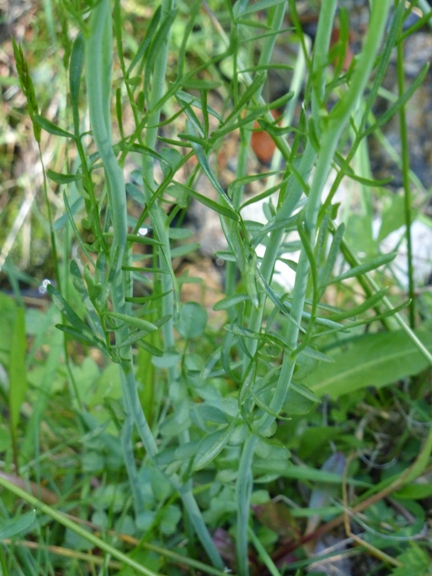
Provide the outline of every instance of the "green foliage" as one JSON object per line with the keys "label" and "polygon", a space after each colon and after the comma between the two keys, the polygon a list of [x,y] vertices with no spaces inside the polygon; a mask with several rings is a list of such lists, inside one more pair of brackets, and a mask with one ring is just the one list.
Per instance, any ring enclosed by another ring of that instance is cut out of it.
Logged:
{"label": "green foliage", "polygon": [[[335,399],[365,387],[371,387],[380,388],[401,380],[409,376],[415,375],[428,368],[429,363],[405,332],[396,330],[391,332],[362,335],[342,344],[332,355],[334,363],[330,364],[321,364],[314,372],[307,376],[305,382],[315,392],[320,396],[327,395]],[[431,334],[426,330],[420,330],[417,334],[427,349],[432,351],[432,341]]]}
{"label": "green foliage", "polygon": [[[64,86],[65,114],[55,120],[40,108],[23,47],[13,44],[17,69],[38,144],[51,137],[62,151],[46,171],[45,191],[56,281],[46,287],[52,303],[45,318],[1,295],[0,360],[6,368],[9,427],[0,426],[0,448],[4,443],[8,467],[14,461],[15,475],[0,475],[0,484],[38,510],[40,543],[53,542],[77,552],[65,569],[71,572],[78,561],[94,573],[102,558],[91,553],[95,546],[106,554],[105,571],[176,574],[187,566],[198,573],[221,574],[227,568],[242,576],[266,570],[276,575],[291,539],[299,562],[311,563],[301,546],[320,523],[337,517],[345,483],[359,491],[353,515],[364,512],[365,540],[385,566],[390,563],[398,575],[404,564],[425,568],[424,549],[405,540],[421,529],[417,523],[405,529],[402,516],[384,500],[391,492],[422,520],[418,501],[431,493],[424,488],[432,437],[421,443],[431,419],[416,419],[416,437],[408,438],[401,413],[394,409],[391,386],[412,376],[412,408],[423,414],[426,385],[421,373],[430,365],[432,341],[424,326],[415,330],[404,321],[405,301],[394,294],[388,275],[397,253],[382,253],[379,243],[402,224],[411,227],[410,195],[386,198],[378,241],[373,237],[370,189],[387,187],[389,180],[372,178],[367,160],[367,138],[403,109],[425,77],[426,67],[377,119],[372,115],[394,49],[401,45],[404,3],[396,3],[389,27],[390,0],[373,3],[362,49],[345,71],[343,64],[349,48],[349,15],[343,9],[335,21],[337,1],[322,2],[313,50],[300,25],[295,3],[276,0],[188,5],[165,0],[157,8],[103,0],[90,4],[58,3],[69,86]],[[197,239],[184,216],[194,203],[215,217],[226,248],[214,253],[225,262],[224,289],[211,304],[217,320],[205,302],[185,301],[185,286],[198,279],[177,273],[177,259],[197,259],[208,229]],[[349,467],[348,453],[355,449],[365,455],[374,451],[383,415],[392,412],[399,435],[390,448],[397,467],[377,482],[369,467]],[[361,188],[364,211],[340,222],[334,196],[345,177]],[[251,159],[258,125],[275,147],[270,171],[263,172]],[[16,538],[22,532],[34,532],[35,513],[19,512],[0,526],[1,538]],[[62,188],[64,209],[53,221],[47,187]],[[282,66],[275,61],[275,45],[294,44],[298,53]],[[282,96],[271,94],[270,71],[290,75]],[[293,289],[282,288],[275,271],[282,264],[294,272]],[[59,570],[60,563],[47,551],[46,574]],[[223,164],[224,149],[234,139],[235,158]],[[296,503],[292,514],[273,498]],[[337,24],[341,39],[332,47],[332,30]],[[21,484],[20,468],[35,484]],[[54,464],[57,450],[63,455],[64,467]],[[371,426],[352,422],[352,411]],[[57,510],[53,505],[77,515],[76,520]],[[223,176],[227,165],[231,171],[228,184]],[[309,521],[301,528],[294,515]],[[282,111],[277,124],[271,111]],[[393,529],[383,533],[380,520]],[[44,528],[53,520],[52,536]],[[52,39],[56,29],[47,21]],[[91,522],[85,529],[77,518]],[[288,14],[293,28],[285,29]],[[420,318],[413,302],[414,321]],[[326,186],[333,169],[333,185]]]}
{"label": "green foliage", "polygon": [[18,535],[22,532],[27,531],[31,527],[35,520],[35,513],[33,510],[31,513],[23,514],[16,518],[11,519],[0,524],[0,538],[3,539]]}

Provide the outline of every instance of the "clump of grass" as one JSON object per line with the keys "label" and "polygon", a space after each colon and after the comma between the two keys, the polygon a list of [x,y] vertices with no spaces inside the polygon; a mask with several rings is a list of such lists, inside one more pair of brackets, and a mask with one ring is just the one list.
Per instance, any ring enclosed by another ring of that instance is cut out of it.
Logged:
{"label": "clump of grass", "polygon": [[[62,37],[67,52],[69,123],[61,126],[41,114],[23,50],[15,43],[16,63],[38,143],[42,130],[65,141],[70,160],[63,170],[46,169],[45,196],[57,282],[47,287],[54,306],[49,310],[65,340],[51,334],[50,356],[39,361],[47,379],[57,373],[53,366],[64,345],[70,407],[63,404],[73,442],[63,441],[76,461],[61,482],[66,494],[56,494],[57,477],[42,462],[39,446],[32,452],[31,437],[17,438],[25,394],[38,398],[29,429],[39,438],[41,417],[48,412],[50,385],[37,380],[31,392],[14,382],[28,382],[23,372],[25,335],[22,309],[11,305],[12,345],[5,350],[14,361],[9,365],[11,442],[16,474],[0,476],[0,483],[41,513],[19,514],[5,526],[3,539],[31,531],[36,523],[41,536],[39,550],[49,571],[58,566],[44,540],[44,526],[50,518],[67,529],[62,545],[74,551],[67,569],[73,571],[79,562],[108,574],[117,561],[143,575],[184,565],[199,573],[221,574],[227,567],[242,576],[265,570],[278,575],[284,560],[294,568],[311,563],[307,543],[345,521],[333,487],[343,486],[345,511],[349,506],[346,484],[366,489],[352,506],[352,515],[367,514],[365,543],[383,564],[399,569],[414,555],[422,567],[426,558],[421,546],[401,546],[395,534],[388,547],[375,529],[376,509],[388,495],[407,490],[426,469],[431,449],[431,434],[417,456],[399,460],[404,470],[374,486],[371,474],[357,480],[345,454],[360,446],[353,441],[348,415],[354,403],[363,403],[368,385],[381,387],[421,371],[431,360],[429,338],[413,330],[416,311],[410,308],[411,329],[402,316],[407,303],[391,304],[377,270],[389,266],[396,254],[373,254],[364,262],[344,239],[345,225],[337,222],[338,205],[332,201],[344,177],[370,188],[386,184],[351,168],[371,134],[402,108],[426,74],[426,67],[406,93],[400,81],[400,94],[383,118],[369,122],[393,49],[399,45],[406,8],[398,2],[388,27],[391,1],[374,2],[362,48],[347,70],[342,69],[348,42],[348,14],[340,11],[340,43],[330,46],[337,5],[334,0],[322,4],[313,48],[303,34],[294,2],[237,3],[212,9],[198,1],[187,9],[166,0],[145,19],[146,33],[139,43],[119,1],[102,0],[91,7],[67,6],[63,22],[75,31],[72,45],[66,30]],[[182,301],[182,285],[191,279],[176,277],[173,260],[197,248],[183,219],[190,202],[198,202],[217,215],[227,248],[215,254],[226,263],[225,292],[214,308],[227,314],[225,324],[216,330],[208,325],[208,312],[200,303]],[[274,48],[288,32],[298,48],[290,88],[274,102],[263,97],[269,69],[287,69],[274,63]],[[277,149],[270,172],[250,173],[251,137],[257,123],[272,139]],[[226,191],[221,184],[216,152],[232,136],[239,137],[234,179]],[[289,519],[273,498],[298,500],[288,479],[294,478],[310,491]],[[34,458],[38,482],[46,472],[51,492],[20,484],[18,474]],[[277,263],[284,263],[296,272],[293,290],[287,293],[273,280]],[[33,556],[18,544],[19,561],[0,556],[5,573],[26,565],[36,574]],[[56,185],[63,196],[64,214],[54,222],[47,192]],[[258,206],[265,199],[265,221],[243,219],[244,207]],[[324,394],[341,403],[329,405],[331,427],[317,409]],[[424,385],[420,383],[413,402],[422,414]],[[380,321],[387,334],[360,334]],[[215,91],[224,96],[220,111],[209,103]],[[53,501],[66,510],[80,506],[74,519],[55,509]],[[259,183],[259,195],[246,197],[246,184]],[[349,290],[359,291],[347,307],[339,305]],[[295,517],[310,517],[303,534]],[[96,546],[105,552],[103,563],[90,552]],[[135,548],[132,554],[117,543],[114,535]],[[125,166],[133,164],[133,180],[125,181]],[[44,448],[52,455],[57,449],[52,437]],[[408,229],[411,198],[407,190],[406,209]],[[274,109],[285,110],[277,123],[271,113]],[[336,175],[329,191],[325,191],[332,168]],[[301,113],[295,118],[295,103],[301,98]],[[50,427],[57,429],[57,417],[51,414]],[[385,507],[395,526],[401,521]],[[383,407],[392,395],[382,392]],[[318,528],[320,516],[332,517]],[[84,476],[75,487],[78,468]],[[410,170],[404,154],[404,175]],[[372,417],[378,434],[378,413]],[[287,13],[293,27],[286,31]]]}

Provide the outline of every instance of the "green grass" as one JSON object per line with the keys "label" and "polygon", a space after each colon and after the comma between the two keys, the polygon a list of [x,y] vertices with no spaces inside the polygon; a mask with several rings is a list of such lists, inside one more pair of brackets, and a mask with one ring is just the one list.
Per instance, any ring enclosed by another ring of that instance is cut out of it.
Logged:
{"label": "green grass", "polygon": [[[410,168],[404,110],[428,71],[426,65],[407,89],[404,84],[402,24],[408,13],[403,2],[374,2],[362,46],[347,70],[342,66],[348,46],[349,15],[332,0],[321,4],[314,46],[303,33],[294,2],[183,3],[165,0],[155,9],[102,0],[90,6],[67,2],[46,2],[38,20],[37,51],[30,62],[28,45],[13,42],[16,67],[28,111],[18,113],[21,124],[30,118],[43,167],[42,202],[33,203],[32,217],[51,248],[49,303],[33,309],[19,292],[23,273],[16,264],[26,236],[18,232],[3,264],[15,298],[0,294],[0,363],[4,367],[0,392],[5,403],[0,428],[2,502],[0,506],[0,564],[3,574],[224,574],[300,574],[324,555],[313,556],[313,544],[328,533],[340,541],[343,525],[351,542],[335,553],[367,564],[369,573],[425,574],[429,567],[425,529],[431,447],[428,371],[431,365],[430,300],[415,293],[410,227],[415,216],[416,180]],[[384,254],[372,233],[372,220],[380,205],[373,197],[386,198],[385,235],[398,227],[400,201],[370,171],[368,136],[381,133],[393,115],[400,115],[401,165],[404,186],[403,218],[408,240],[408,299],[398,287],[391,270],[396,253]],[[186,301],[185,288],[194,283],[205,289],[206,280],[178,274],[178,259],[202,260],[186,217],[198,202],[217,219],[226,247],[213,255],[224,262],[224,276],[212,312],[203,301]],[[398,92],[380,118],[373,114],[393,53],[397,53]],[[253,133],[258,127],[269,134],[276,148],[269,170],[255,161]],[[50,111],[57,92],[37,81],[34,71],[45,57],[58,74],[61,97],[55,116]],[[275,266],[282,261],[295,272],[294,288],[288,292],[276,281]],[[361,207],[339,206],[335,193],[348,181]],[[243,208],[265,199],[265,223],[243,219]],[[286,93],[277,97],[271,93],[270,70],[284,80]],[[225,167],[222,155],[233,141],[236,154]],[[290,43],[281,66],[274,54]],[[334,26],[341,31],[336,45],[330,37]],[[283,114],[276,124],[271,109]]]}

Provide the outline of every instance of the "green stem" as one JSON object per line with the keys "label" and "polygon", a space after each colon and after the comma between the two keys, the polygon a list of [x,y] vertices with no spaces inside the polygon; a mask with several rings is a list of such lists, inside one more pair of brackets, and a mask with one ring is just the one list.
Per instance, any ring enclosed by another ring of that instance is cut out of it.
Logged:
{"label": "green stem", "polygon": [[[256,440],[256,436],[251,436],[246,442],[242,452],[238,476],[236,484],[237,516],[237,537],[236,544],[238,569],[241,576],[245,576],[249,573],[248,550],[248,527],[250,504],[253,483],[252,464]],[[285,4],[281,4],[269,12],[269,25],[274,33],[266,39],[259,61],[260,67],[270,64],[277,36],[276,32],[282,28],[285,12]],[[241,134],[241,146],[236,175],[239,179],[246,174],[247,158],[252,134],[251,130],[243,130]],[[227,295],[234,293],[236,263],[227,263]],[[261,324],[265,300],[257,310],[253,309],[251,316],[251,324]],[[243,194],[243,186],[236,186],[233,195],[233,203],[236,208],[240,207]],[[273,270],[274,261],[262,271],[266,278],[270,278]],[[262,87],[256,94],[256,99],[261,100]],[[252,342],[252,357],[256,351],[256,347]],[[244,374],[247,369],[247,360],[245,356]],[[282,239],[278,237],[278,246]],[[274,254],[274,260],[277,254],[277,248]]]}
{"label": "green stem", "polygon": [[324,107],[325,99],[326,69],[328,64],[328,56],[334,18],[337,5],[337,0],[327,0],[321,8],[318,27],[314,45],[312,67],[312,116],[318,136],[320,129],[320,114]]}
{"label": "green stem", "polygon": [[[259,60],[258,64],[260,67],[270,65],[274,47],[277,37],[277,32],[282,28],[286,9],[285,4],[278,4],[275,9],[270,11],[268,25],[273,33],[265,40]],[[240,180],[246,173],[249,150],[252,133],[251,129],[253,123],[241,129],[240,147],[237,165],[236,178]],[[237,266],[235,262],[228,262],[226,268],[226,291],[227,295],[233,294],[235,290],[235,282]],[[243,196],[244,186],[237,186],[234,189],[232,199],[233,204],[236,209],[240,208]],[[262,89],[264,85],[255,94],[256,99],[261,100]]]}
{"label": "green stem", "polygon": [[[125,298],[131,285],[131,272],[122,270],[123,258],[128,262],[126,193],[123,174],[113,150],[110,114],[110,105],[112,58],[112,21],[110,0],[102,0],[91,13],[90,33],[86,43],[86,73],[87,95],[93,136],[103,164],[107,181],[109,210],[113,229],[113,240],[111,250],[111,265],[115,270],[115,277],[112,288],[112,302],[114,311],[125,314],[126,310]],[[125,436],[131,434],[135,422],[147,451],[154,454],[156,450],[156,445],[139,402],[132,364],[132,346],[120,347],[120,353],[122,358],[121,373],[124,400],[125,418],[122,440],[125,461],[135,500],[135,508],[138,516],[144,509],[140,491],[138,475],[133,457],[131,442]],[[116,332],[116,343],[121,345],[129,337],[129,328],[124,323]]]}
{"label": "green stem", "polygon": [[[162,292],[166,294],[162,299],[162,316],[169,315],[170,319],[162,328],[165,351],[170,352],[175,351],[174,321],[178,305],[175,279],[171,264],[171,256],[170,243],[165,213],[157,202],[153,202],[149,212],[153,227],[159,240],[162,244],[160,252],[159,265],[162,272],[160,281]],[[169,34],[167,34],[159,54],[153,73],[149,104],[150,112],[148,118],[148,127],[146,131],[145,145],[153,151],[156,147],[161,110],[159,104],[164,95],[164,87],[168,59],[169,43]],[[183,484],[175,477],[168,478],[174,488],[179,491],[184,506],[197,535],[213,564],[223,570],[224,563],[211,537],[192,492],[192,479]],[[154,173],[154,159],[149,156],[144,156],[142,168],[143,172],[143,181],[146,201],[150,202],[155,188]],[[178,394],[178,389],[181,385],[177,364],[168,369],[168,388],[171,393]],[[174,0],[162,0],[161,23],[174,9]],[[190,440],[188,431],[183,431],[179,436],[180,443],[184,444]]]}
{"label": "green stem", "polygon": [[[403,180],[404,195],[407,250],[408,288],[408,293],[410,301],[409,308],[409,322],[411,330],[415,329],[415,290],[413,272],[413,258],[411,229],[412,221],[412,206],[409,174],[410,166],[405,106],[401,106],[399,110],[399,129],[401,145],[402,176]],[[404,65],[404,55],[403,42],[397,43],[397,75],[399,96],[402,96],[405,90],[404,85],[405,78]]]}
{"label": "green stem", "polygon": [[256,445],[258,439],[256,435],[250,435],[247,439],[244,445],[239,465],[238,475],[236,485],[237,516],[236,535],[236,546],[237,568],[240,576],[249,576],[248,543],[248,529],[250,501],[253,485],[252,461]]}
{"label": "green stem", "polygon": [[[347,92],[328,117],[321,135],[321,143],[316,167],[306,206],[304,212],[304,224],[312,246],[314,247],[318,214],[321,204],[321,196],[341,134],[348,122],[349,118],[362,94],[367,82],[384,33],[385,26],[390,5],[390,0],[386,0],[379,3],[374,3],[368,32],[357,67],[353,75],[351,84]],[[299,327],[304,310],[307,285],[310,274],[310,265],[308,255],[304,246],[300,255],[292,298],[292,307],[291,314],[293,322],[288,323],[286,336],[285,340],[289,348],[295,351],[299,336]],[[260,418],[258,429],[265,434],[276,418],[272,414],[279,413],[285,400],[286,394],[290,386],[296,362],[295,353],[284,355],[282,366],[275,392],[270,403],[270,410]],[[331,6],[327,3],[322,6],[323,11]]]}

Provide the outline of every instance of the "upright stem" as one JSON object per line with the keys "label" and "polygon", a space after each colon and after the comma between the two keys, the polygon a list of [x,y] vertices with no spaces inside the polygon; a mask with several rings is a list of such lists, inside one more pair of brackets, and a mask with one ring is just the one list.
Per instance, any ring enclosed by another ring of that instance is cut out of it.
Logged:
{"label": "upright stem", "polygon": [[[92,13],[86,51],[87,92],[93,135],[106,173],[109,205],[113,230],[113,242],[111,252],[111,266],[115,267],[115,278],[112,289],[113,311],[125,313],[126,309],[125,297],[130,290],[131,283],[130,272],[122,270],[123,258],[129,259],[127,247],[127,219],[125,185],[122,172],[112,148],[110,108],[112,53],[112,25],[110,0],[101,0]],[[133,456],[132,437],[133,423],[135,423],[144,446],[153,461],[158,449],[140,402],[133,370],[132,345],[120,347],[122,360],[121,367],[121,378],[124,401],[125,419],[122,435],[123,451],[135,501],[137,516],[142,510],[143,505],[138,476]],[[222,569],[224,563],[209,534],[193,496],[190,483],[183,487],[178,477],[168,478],[182,498],[198,536],[214,565]],[[167,37],[153,77],[153,86],[150,98],[150,106],[155,110],[148,121],[150,126],[146,136],[146,143],[151,149],[155,148],[160,113],[156,106],[163,94],[169,41]],[[173,318],[174,301],[171,274],[162,274],[162,290],[169,293],[163,299],[163,314],[169,314],[171,319],[164,327],[165,346],[168,351],[174,348]],[[168,234],[160,207],[154,203],[151,214],[159,239],[163,243],[164,251],[161,257],[161,269],[170,271],[170,248]],[[143,168],[144,182],[154,187],[153,159],[144,156]],[[124,324],[116,331],[116,342],[120,345],[127,340],[129,333],[128,325]],[[169,0],[163,4],[163,17],[173,9],[173,3]],[[177,380],[177,373],[175,367],[169,371],[170,384]],[[146,197],[151,198],[151,192],[146,185]]]}
{"label": "upright stem", "polygon": [[[172,276],[168,230],[165,224],[165,216],[158,203],[153,203],[150,212],[150,216],[159,240],[164,246],[163,253],[160,254],[159,263],[162,271],[161,278],[162,292],[167,293],[162,299],[162,315],[170,315],[170,319],[162,328],[165,350],[171,350],[175,348],[174,331],[174,320],[173,316],[174,306],[174,288]],[[163,43],[157,62],[153,71],[151,91],[149,97],[149,114],[145,139],[145,145],[152,150],[156,150],[156,145],[161,112],[158,105],[164,94],[164,85],[166,74],[170,37],[168,33]],[[154,158],[144,155],[142,165],[143,169],[144,191],[146,200],[150,202],[152,194],[155,189],[154,172]],[[161,22],[174,10],[174,0],[162,0]],[[169,371],[170,384],[177,379],[176,367]]]}
{"label": "upright stem", "polygon": [[[250,500],[253,484],[252,464],[253,456],[257,440],[256,436],[252,435],[246,441],[242,451],[236,487],[237,514],[236,537],[236,550],[238,570],[241,576],[247,576],[249,572],[248,547],[248,527],[250,504]],[[282,28],[285,12],[285,3],[277,5],[275,9],[270,11],[269,18],[269,25],[274,33],[267,38],[264,44],[259,61],[259,66],[268,66],[271,61],[274,47],[277,37],[277,32]],[[247,161],[251,137],[251,125],[248,129],[243,129],[241,136],[241,145],[236,174],[237,179],[246,175]],[[234,293],[236,264],[229,262],[227,266],[227,294]],[[233,203],[236,209],[240,208],[244,186],[236,186],[233,195]],[[259,306],[258,310],[253,309],[251,319],[254,324],[261,323],[263,306]],[[252,356],[256,353],[255,340],[250,344]],[[271,277],[274,262],[268,271],[262,271],[266,276]],[[261,99],[262,88],[255,95],[256,99]],[[244,373],[246,372],[248,363],[245,356]],[[254,317],[259,316],[254,322]]]}
{"label": "upright stem", "polygon": [[[386,0],[379,3],[375,2],[373,6],[369,28],[361,56],[348,91],[328,117],[321,136],[321,142],[317,164],[304,213],[304,223],[311,245],[314,247],[318,214],[321,204],[321,196],[341,134],[347,123],[351,114],[363,92],[368,79],[383,36],[388,13],[390,6],[390,0]],[[291,316],[294,321],[288,323],[285,341],[294,352],[298,344],[299,326],[303,314],[310,269],[309,259],[304,246],[300,255],[292,298],[292,305]],[[285,400],[286,394],[290,386],[296,362],[295,352],[284,356],[282,367],[275,392],[270,403],[270,413],[279,413]],[[261,432],[265,432],[276,419],[269,413],[265,413],[261,418],[258,425]],[[321,9],[327,8],[327,2]]]}
{"label": "upright stem", "polygon": [[[125,294],[126,286],[130,285],[130,272],[122,272],[123,255],[127,252],[127,219],[125,186],[122,171],[113,152],[112,142],[110,108],[112,55],[112,24],[110,0],[101,0],[92,13],[90,23],[90,32],[86,45],[86,73],[87,95],[93,136],[103,164],[107,181],[109,210],[113,229],[113,237],[110,266],[116,269],[112,289],[112,303],[115,312],[124,313],[126,309]],[[136,401],[137,394],[132,365],[132,349],[131,345],[120,348],[122,358],[121,375],[124,403],[125,419],[122,434],[122,443],[125,462],[131,484],[137,517],[143,510],[143,503],[140,491],[132,444],[132,433],[134,421],[146,439],[148,447],[155,443],[144,417],[140,403]],[[120,345],[128,339],[129,330],[125,324],[116,331],[116,343]]]}
{"label": "upright stem", "polygon": [[[170,242],[165,214],[156,201],[150,209],[150,217],[158,239],[162,245],[159,258],[159,264],[161,271],[161,290],[165,294],[162,300],[162,316],[169,315],[170,319],[162,328],[165,352],[175,351],[174,320],[177,313],[176,287],[173,280],[174,276],[171,265],[171,257]],[[150,113],[148,119],[148,128],[146,129],[145,144],[150,150],[155,150],[156,146],[161,111],[159,105],[164,95],[164,87],[168,59],[170,35],[167,34],[162,45],[153,73],[149,102]],[[201,513],[192,492],[192,479],[182,483],[178,477],[170,477],[171,483],[180,494],[184,506],[196,533],[213,564],[217,567],[222,569],[224,564],[206,526]],[[147,203],[151,200],[153,191],[155,187],[154,172],[154,159],[149,156],[144,156],[142,166],[144,190]],[[178,368],[175,364],[168,369],[168,390],[175,395],[181,394]],[[161,23],[174,9],[174,0],[162,0]],[[190,440],[188,430],[179,433],[179,442],[183,444]]]}
{"label": "upright stem", "polygon": [[[410,187],[409,170],[410,164],[408,144],[407,129],[405,106],[403,105],[399,110],[400,139],[401,143],[402,174],[404,193],[405,219],[407,250],[408,291],[410,301],[409,308],[409,324],[412,331],[415,327],[415,291],[413,271],[413,257],[411,228],[412,220],[411,191]],[[404,62],[404,55],[403,42],[397,43],[397,68],[398,90],[400,98],[405,92],[404,84],[405,79]]]}
{"label": "upright stem", "polygon": [[237,564],[239,576],[248,576],[249,572],[248,543],[248,530],[250,503],[253,485],[252,461],[256,445],[258,439],[256,435],[249,435],[244,445],[240,460],[236,488],[237,514],[236,537],[236,548]]}
{"label": "upright stem", "polygon": [[[270,64],[274,47],[277,37],[277,33],[282,27],[286,9],[285,3],[277,5],[275,9],[270,12],[268,25],[270,26],[273,33],[265,40],[258,64],[260,66],[266,66]],[[240,149],[237,163],[236,178],[240,179],[246,174],[247,164],[252,133],[252,124],[241,129]],[[226,268],[226,275],[227,295],[234,293],[237,266],[235,262],[228,262]],[[238,185],[234,187],[232,200],[233,204],[236,209],[240,208],[243,196],[244,186]],[[260,101],[263,87],[255,93],[255,98]]]}

